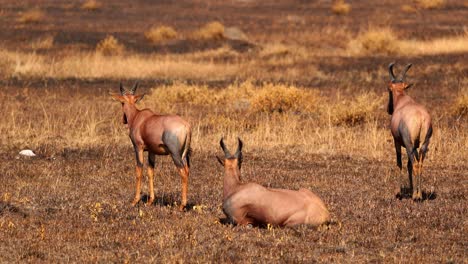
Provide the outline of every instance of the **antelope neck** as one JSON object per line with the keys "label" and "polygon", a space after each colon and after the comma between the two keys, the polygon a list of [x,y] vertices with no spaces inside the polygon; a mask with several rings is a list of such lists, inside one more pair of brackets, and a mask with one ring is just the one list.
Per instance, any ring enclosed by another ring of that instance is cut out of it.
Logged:
{"label": "antelope neck", "polygon": [[225,174],[223,186],[224,186],[223,193],[223,197],[226,198],[233,192],[235,191],[236,187],[240,185],[241,184],[240,179],[240,171],[237,167],[235,168],[228,168],[225,170]]}
{"label": "antelope neck", "polygon": [[139,111],[134,105],[124,105],[124,113],[126,116],[129,127],[131,126],[136,115]]}

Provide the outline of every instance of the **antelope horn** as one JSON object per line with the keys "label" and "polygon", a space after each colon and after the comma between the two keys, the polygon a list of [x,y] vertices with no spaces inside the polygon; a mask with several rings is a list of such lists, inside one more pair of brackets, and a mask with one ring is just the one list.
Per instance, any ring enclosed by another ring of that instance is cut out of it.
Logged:
{"label": "antelope horn", "polygon": [[401,80],[403,82],[405,78],[405,76],[408,70],[411,68],[412,64],[411,63],[407,65],[404,70],[402,75]]}
{"label": "antelope horn", "polygon": [[393,62],[389,64],[389,72],[390,78],[392,82],[396,80],[396,78],[393,71],[393,67],[395,63]]}
{"label": "antelope horn", "polygon": [[221,138],[220,143],[220,145],[223,151],[224,151],[225,157],[226,158],[232,157],[231,156],[231,155],[229,151],[226,147],[224,143],[223,138]]}
{"label": "antelope horn", "polygon": [[137,88],[138,88],[139,83],[137,80],[134,85],[131,89],[130,92],[131,94],[135,94]]}
{"label": "antelope horn", "polygon": [[243,143],[241,139],[239,137],[238,140],[238,147],[234,155],[234,157],[239,158],[242,151]]}
{"label": "antelope horn", "polygon": [[120,81],[120,91],[121,95],[125,95],[126,93],[125,89]]}

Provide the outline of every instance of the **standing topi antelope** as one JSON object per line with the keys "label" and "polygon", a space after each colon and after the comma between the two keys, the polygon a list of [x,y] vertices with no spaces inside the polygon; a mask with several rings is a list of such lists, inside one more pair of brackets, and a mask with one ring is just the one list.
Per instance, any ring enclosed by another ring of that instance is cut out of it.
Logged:
{"label": "standing topi antelope", "polygon": [[135,105],[139,101],[143,98],[144,94],[135,95],[135,92],[138,86],[136,82],[132,89],[126,90],[120,83],[120,94],[110,94],[114,99],[122,103],[123,117],[123,122],[129,129],[129,136],[133,145],[136,157],[136,193],[132,205],[134,206],[141,200],[141,185],[143,165],[143,155],[144,151],[148,152],[149,199],[146,204],[152,204],[155,198],[153,181],[154,175],[155,159],[155,155],[171,155],[174,163],[178,169],[181,177],[182,185],[182,193],[180,209],[185,208],[187,201],[187,189],[189,174],[190,159],[191,127],[187,122],[177,115],[162,115],[156,114],[148,109],[138,110]]}
{"label": "standing topi antelope", "polygon": [[[421,187],[422,167],[432,133],[432,127],[431,118],[425,107],[417,103],[409,96],[404,92],[413,85],[405,82],[405,76],[407,72],[412,65],[408,64],[405,68],[400,79],[396,78],[393,72],[394,63],[389,64],[390,81],[388,85],[389,98],[388,105],[388,112],[391,116],[391,131],[394,139],[394,143],[396,152],[397,164],[400,170],[400,181],[401,179],[402,162],[401,159],[401,147],[403,146],[406,150],[408,158],[407,166],[409,178],[409,190],[412,191],[412,199],[421,201],[422,197]],[[413,172],[414,176],[415,184],[417,179],[417,188],[413,187]],[[401,192],[406,189],[403,183],[399,191]]]}
{"label": "standing topi antelope", "polygon": [[270,224],[278,226],[292,226],[300,224],[308,224],[317,226],[330,221],[329,213],[324,203],[317,195],[306,189],[301,189],[297,191],[292,190],[267,188],[255,183],[242,183],[240,170],[242,163],[242,141],[238,138],[238,147],[234,155],[231,155],[221,138],[220,144],[225,155],[224,159],[217,157],[218,161],[224,166],[225,171],[223,197],[223,210],[228,219],[232,223],[242,225],[259,225]]}

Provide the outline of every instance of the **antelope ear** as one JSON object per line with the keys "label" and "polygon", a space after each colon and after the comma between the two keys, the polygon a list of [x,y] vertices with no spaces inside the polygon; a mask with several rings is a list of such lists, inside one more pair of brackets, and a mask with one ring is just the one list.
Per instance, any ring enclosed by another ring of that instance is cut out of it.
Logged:
{"label": "antelope ear", "polygon": [[408,89],[413,86],[412,82],[411,84],[406,84],[404,88],[404,90]]}
{"label": "antelope ear", "polygon": [[224,160],[222,159],[218,156],[216,156],[217,159],[219,163],[223,166],[224,166]]}
{"label": "antelope ear", "polygon": [[142,100],[145,95],[146,94],[142,94],[138,95],[135,95],[135,103],[140,102],[138,101]]}
{"label": "antelope ear", "polygon": [[122,103],[126,102],[126,98],[125,100],[124,96],[119,95],[121,94],[114,93],[110,93],[111,97],[115,100]]}

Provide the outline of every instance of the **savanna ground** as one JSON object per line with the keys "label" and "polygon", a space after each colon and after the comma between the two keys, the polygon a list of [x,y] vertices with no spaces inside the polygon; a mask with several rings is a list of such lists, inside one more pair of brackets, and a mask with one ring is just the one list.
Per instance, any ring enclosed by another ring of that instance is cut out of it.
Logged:
{"label": "savanna ground", "polygon": [[[466,262],[467,249],[468,95],[468,3],[464,1],[319,1],[163,1],[2,1],[0,5],[0,92],[2,120],[0,124],[0,262],[372,262]],[[118,91],[119,80],[129,87],[137,79],[141,81],[139,91],[147,94],[140,105],[165,113],[178,113],[190,122],[193,128],[193,159],[187,212],[176,211],[180,190],[180,179],[169,157],[159,157],[156,171],[156,203],[151,206],[130,207],[134,189],[134,156],[127,132],[121,123],[121,106],[110,99],[108,93]],[[235,137],[240,136],[245,142],[243,179],[268,186],[295,189],[306,187],[317,193],[328,205],[334,223],[324,227],[270,228],[247,228],[221,224],[222,169],[214,157],[221,154],[218,141],[224,135],[231,149],[235,148]],[[423,188],[428,197],[421,203],[394,198],[399,182],[386,107],[387,64],[397,61],[397,73],[410,61],[414,65],[408,74],[408,81],[416,84],[408,93],[429,108],[434,123],[434,133],[424,171]],[[20,149],[33,149],[39,156],[31,158],[18,156]]]}

